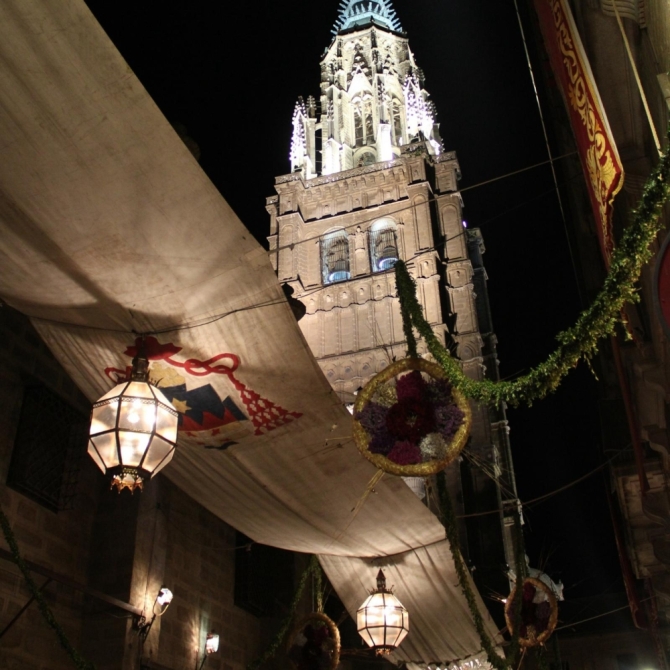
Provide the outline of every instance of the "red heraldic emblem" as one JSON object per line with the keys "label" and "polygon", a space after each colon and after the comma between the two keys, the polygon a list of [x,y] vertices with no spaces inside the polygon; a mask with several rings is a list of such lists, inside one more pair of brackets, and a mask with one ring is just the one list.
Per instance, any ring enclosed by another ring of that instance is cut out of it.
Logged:
{"label": "red heraldic emblem", "polygon": [[[240,365],[240,357],[231,353],[220,353],[206,360],[176,357],[183,349],[171,343],[160,343],[156,337],[150,336],[144,339],[144,350],[150,362],[150,381],[161,389],[179,412],[179,430],[208,448],[224,449],[250,434],[261,435],[286,424],[300,417],[301,413],[289,411],[263,397],[240,381],[235,375]],[[116,383],[129,377],[131,368],[129,364],[124,370],[112,367],[105,368],[105,374]],[[136,355],[142,339],[137,337],[134,345],[127,347],[124,354],[131,359]],[[233,389],[238,394],[246,414],[228,391]],[[204,378],[209,378],[207,383],[198,383]]]}

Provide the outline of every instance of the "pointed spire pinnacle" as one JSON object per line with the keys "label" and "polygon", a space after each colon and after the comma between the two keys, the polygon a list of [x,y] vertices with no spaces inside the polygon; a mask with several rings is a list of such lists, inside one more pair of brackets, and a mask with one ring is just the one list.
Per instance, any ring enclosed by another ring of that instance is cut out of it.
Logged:
{"label": "pointed spire pinnacle", "polygon": [[334,34],[352,27],[364,27],[374,22],[396,32],[400,32],[402,28],[396,13],[391,4],[391,0],[341,0],[339,7],[339,13],[332,32]]}

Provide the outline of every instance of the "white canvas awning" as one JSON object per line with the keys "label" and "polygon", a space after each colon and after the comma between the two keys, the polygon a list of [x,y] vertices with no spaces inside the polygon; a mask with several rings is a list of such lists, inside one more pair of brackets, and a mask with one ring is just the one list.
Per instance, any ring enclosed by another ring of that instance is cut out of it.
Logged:
{"label": "white canvas awning", "polygon": [[[205,507],[258,542],[321,555],[336,589],[348,604],[363,596],[371,578],[363,558],[407,553],[407,574],[391,579],[414,594],[435,591],[429,600],[416,599],[412,632],[405,645],[413,661],[447,648],[461,657],[480,649],[445,551],[420,549],[444,540],[443,526],[400,480],[388,476],[376,485],[358,514],[354,512],[376,470],[358,455],[351,441],[350,418],[320,372],[287,305],[266,253],[254,240],[199,167],[81,0],[8,0],[0,5],[0,252],[0,296],[31,318],[48,345],[91,401],[102,395],[129,367],[138,333],[150,333],[147,342],[153,378],[183,414],[178,453],[164,474]],[[448,631],[437,619],[444,617],[453,623]]]}

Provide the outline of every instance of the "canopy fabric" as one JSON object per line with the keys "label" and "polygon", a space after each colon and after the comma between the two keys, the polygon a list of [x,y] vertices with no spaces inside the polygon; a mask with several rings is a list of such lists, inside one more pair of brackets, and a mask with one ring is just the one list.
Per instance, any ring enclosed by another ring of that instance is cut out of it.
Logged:
{"label": "canopy fabric", "polygon": [[139,343],[136,333],[145,333],[152,377],[182,414],[178,451],[164,474],[205,507],[258,542],[296,551],[321,554],[334,586],[352,609],[372,579],[365,559],[417,550],[389,560],[408,573],[388,575],[413,611],[412,631],[403,652],[411,659],[475,654],[480,647],[443,545],[443,526],[399,478],[385,477],[371,489],[375,468],[359,456],[351,440],[351,419],[319,370],[288,306],[267,257],[199,167],[81,0],[8,0],[0,5],[0,278],[0,295],[11,305],[30,316],[47,344],[92,402],[125,375]]}
{"label": "canopy fabric", "polygon": [[376,470],[358,455],[350,439],[352,421],[316,365],[287,304],[267,256],[202,171],[82,2],[34,2],[18,0],[0,6],[0,85],[4,93],[0,105],[0,294],[8,303],[32,317],[43,338],[90,400],[100,398],[129,367],[136,333],[165,331],[146,340],[154,378],[183,414],[178,454],[164,473],[201,504],[257,541],[297,551],[380,556],[441,539],[444,529],[402,482],[387,478],[366,501],[364,515],[352,515]]}
{"label": "canopy fabric", "polygon": [[[391,656],[391,660],[425,665],[430,663],[440,666],[461,662],[481,653],[481,643],[457,578],[449,544],[444,540],[435,544],[381,559],[320,556],[320,562],[330,581],[337,586],[338,595],[353,618],[370,590],[375,587],[375,578],[379,568],[383,569],[387,584],[409,613],[409,633],[401,645]],[[489,638],[497,642],[501,641],[497,628],[472,583]]]}

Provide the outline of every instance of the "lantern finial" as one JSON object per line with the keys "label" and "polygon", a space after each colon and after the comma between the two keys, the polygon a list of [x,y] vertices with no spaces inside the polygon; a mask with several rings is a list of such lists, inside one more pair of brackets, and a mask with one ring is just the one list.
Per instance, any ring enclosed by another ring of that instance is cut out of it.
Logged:
{"label": "lantern finial", "polygon": [[149,363],[146,355],[145,338],[143,335],[138,343],[136,355],[132,360],[131,380],[133,381],[148,382],[149,374]]}

